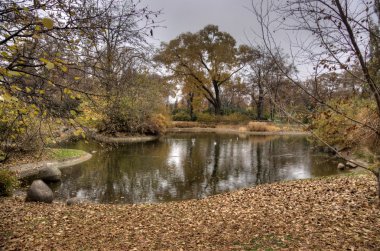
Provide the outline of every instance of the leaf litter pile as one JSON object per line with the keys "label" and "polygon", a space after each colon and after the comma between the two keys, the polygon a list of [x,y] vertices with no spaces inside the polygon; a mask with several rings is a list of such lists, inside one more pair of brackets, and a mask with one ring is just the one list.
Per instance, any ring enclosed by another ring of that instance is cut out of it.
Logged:
{"label": "leaf litter pile", "polygon": [[205,199],[161,204],[117,205],[88,204],[84,205],[68,206],[62,203],[45,204],[25,203],[19,198],[0,199],[0,249],[7,250],[91,250],[95,249],[104,250],[292,250],[296,249],[313,250],[380,250],[380,206],[376,194],[376,181],[374,177],[367,175],[342,176],[319,179],[293,181],[259,186],[210,197]]}

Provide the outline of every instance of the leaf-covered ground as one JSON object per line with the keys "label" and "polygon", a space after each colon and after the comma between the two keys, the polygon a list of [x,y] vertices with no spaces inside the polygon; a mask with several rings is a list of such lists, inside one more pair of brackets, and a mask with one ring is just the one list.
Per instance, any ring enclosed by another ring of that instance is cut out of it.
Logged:
{"label": "leaf-covered ground", "polygon": [[277,250],[380,250],[380,208],[376,193],[376,183],[374,177],[367,175],[351,176],[343,176],[313,180],[295,181],[260,186],[198,200],[152,205],[106,205],[92,204],[69,207],[61,203],[55,203],[51,205],[42,204],[24,203],[21,199],[9,198],[0,200],[0,249],[9,250],[126,250]]}

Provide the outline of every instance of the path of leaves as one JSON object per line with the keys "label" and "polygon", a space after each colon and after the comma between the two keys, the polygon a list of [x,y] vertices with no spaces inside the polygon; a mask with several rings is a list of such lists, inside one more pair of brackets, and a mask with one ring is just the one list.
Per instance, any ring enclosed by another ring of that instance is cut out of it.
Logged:
{"label": "path of leaves", "polygon": [[0,249],[11,250],[149,250],[262,250],[270,249],[279,250],[380,250],[380,208],[376,193],[375,179],[370,175],[350,177],[337,177],[313,180],[296,181],[266,185],[215,196],[200,200],[150,205],[102,205],[96,204],[68,207],[61,203],[55,203],[51,205],[27,203],[15,198],[0,200]]}

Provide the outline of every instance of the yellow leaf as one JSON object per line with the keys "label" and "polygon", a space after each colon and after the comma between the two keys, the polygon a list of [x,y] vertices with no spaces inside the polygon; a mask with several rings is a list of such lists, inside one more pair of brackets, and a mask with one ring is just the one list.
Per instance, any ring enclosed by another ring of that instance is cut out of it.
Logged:
{"label": "yellow leaf", "polygon": [[42,21],[42,23],[44,26],[45,27],[48,29],[52,29],[54,26],[54,21],[52,19],[48,18],[44,18],[40,21]]}
{"label": "yellow leaf", "polygon": [[54,68],[54,64],[50,61],[44,58],[40,58],[40,61],[44,63],[45,63],[45,67],[50,70],[51,69],[52,69]]}
{"label": "yellow leaf", "polygon": [[67,72],[68,70],[68,68],[66,66],[62,65],[60,67],[63,72]]}
{"label": "yellow leaf", "polygon": [[21,91],[21,88],[17,87],[19,86],[13,85],[10,87],[14,90]]}
{"label": "yellow leaf", "polygon": [[10,77],[15,77],[22,76],[22,73],[21,72],[13,71],[8,71],[7,70],[6,75]]}

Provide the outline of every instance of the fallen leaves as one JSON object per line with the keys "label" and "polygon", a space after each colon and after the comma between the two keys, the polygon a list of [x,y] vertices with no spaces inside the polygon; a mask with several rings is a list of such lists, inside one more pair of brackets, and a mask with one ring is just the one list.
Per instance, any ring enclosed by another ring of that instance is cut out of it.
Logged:
{"label": "fallen leaves", "polygon": [[285,182],[276,184],[263,185],[230,193],[213,196],[205,199],[161,204],[121,205],[90,204],[68,207],[61,203],[46,204],[24,203],[20,198],[9,198],[0,200],[0,249],[8,250],[53,249],[64,250],[91,249],[120,250],[258,250],[272,249],[277,250],[312,249],[335,250],[375,250],[380,248],[380,209],[373,177],[364,175],[351,177],[333,177],[321,179]]}

